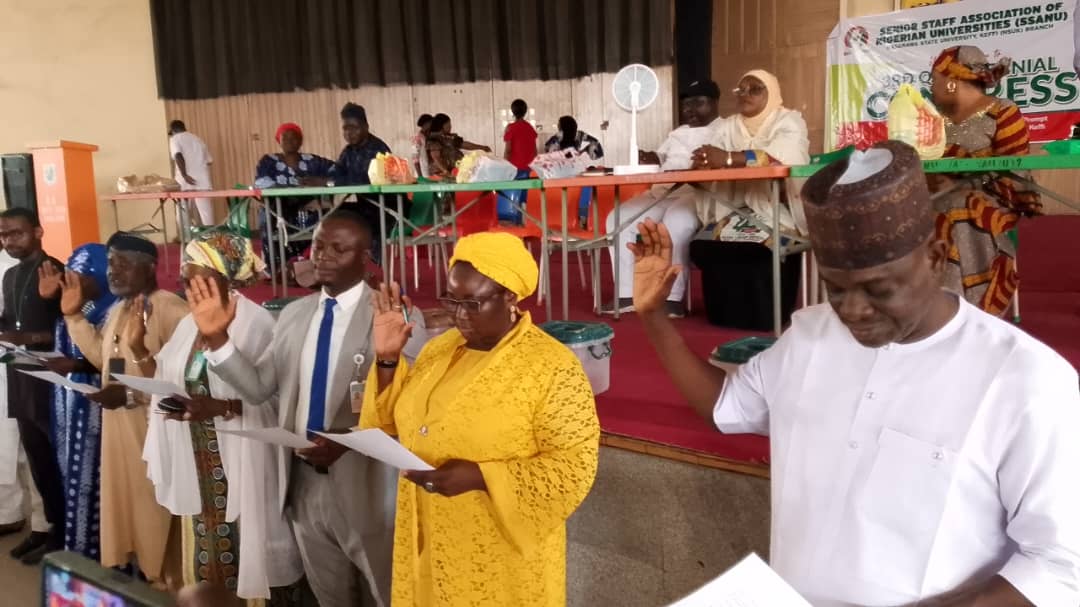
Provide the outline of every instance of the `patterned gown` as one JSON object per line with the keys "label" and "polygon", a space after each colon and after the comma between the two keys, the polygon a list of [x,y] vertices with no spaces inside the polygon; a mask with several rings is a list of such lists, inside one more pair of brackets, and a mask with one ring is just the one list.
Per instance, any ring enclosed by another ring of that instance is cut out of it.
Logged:
{"label": "patterned gown", "polygon": [[[1041,204],[1037,193],[1023,190],[1016,181],[997,174],[973,176],[951,175],[954,187],[935,196],[938,236],[949,245],[949,263],[945,285],[964,296],[968,301],[989,313],[1000,316],[1008,310],[1018,284],[1015,260],[1015,246],[1008,234],[1015,229],[1020,217],[1039,214]],[[1017,106],[1009,100],[999,99],[958,125],[946,122],[947,157],[973,157],[1027,155],[1029,143],[1028,127]]]}
{"label": "patterned gown", "polygon": [[[223,466],[213,419],[189,423],[203,507],[203,514],[185,518],[185,582],[194,583],[208,581],[235,591],[237,587],[239,539],[237,523],[226,523],[228,483]],[[208,367],[203,350],[195,349],[189,362],[185,382],[188,393],[194,396],[209,396]]]}

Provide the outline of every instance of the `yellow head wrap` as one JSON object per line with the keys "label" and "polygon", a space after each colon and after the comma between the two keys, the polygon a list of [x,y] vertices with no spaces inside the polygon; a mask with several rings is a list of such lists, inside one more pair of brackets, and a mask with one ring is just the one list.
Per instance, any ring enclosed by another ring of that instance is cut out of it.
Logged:
{"label": "yellow head wrap", "polygon": [[250,239],[221,230],[209,230],[201,233],[188,243],[184,251],[184,263],[189,263],[217,271],[231,282],[242,284],[252,281],[265,267],[263,261],[255,254]]}
{"label": "yellow head wrap", "polygon": [[457,262],[468,262],[480,273],[524,299],[533,294],[536,290],[539,273],[538,266],[520,238],[509,234],[496,232],[482,232],[467,236],[459,240],[455,247],[453,256],[450,260],[451,267]]}

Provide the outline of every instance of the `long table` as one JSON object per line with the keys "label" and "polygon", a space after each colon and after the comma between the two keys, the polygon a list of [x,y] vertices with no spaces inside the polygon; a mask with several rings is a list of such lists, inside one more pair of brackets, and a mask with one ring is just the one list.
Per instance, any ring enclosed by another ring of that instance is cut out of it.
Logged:
{"label": "long table", "polygon": [[[772,236],[773,315],[775,330],[778,336],[781,329],[780,261],[783,255],[783,240],[780,236],[779,212],[781,186],[790,173],[789,167],[781,166],[665,172],[623,176],[581,177],[543,181],[544,188],[557,188],[562,190],[561,202],[562,274],[562,315],[565,320],[569,316],[568,267],[568,189],[574,187],[585,188],[589,187],[614,186],[615,190],[613,217],[615,228],[610,234],[601,234],[598,220],[594,222],[594,238],[584,246],[606,245],[612,247],[615,289],[613,310],[616,320],[619,316],[618,285],[620,276],[619,257],[626,252],[614,245],[619,232],[630,226],[637,216],[625,224],[621,221],[619,188],[631,185],[696,184],[712,182],[753,181],[769,180],[773,205],[773,221],[768,230]],[[546,204],[544,207],[543,224],[546,242],[547,229]],[[549,297],[547,313],[550,319],[551,314]]]}
{"label": "long table", "polygon": [[[425,193],[434,194],[476,193],[475,197],[460,207],[454,205],[444,217],[437,202],[434,208],[434,220],[430,226],[419,226],[403,215],[403,197],[397,196],[396,211],[391,212],[396,218],[398,227],[397,234],[400,253],[398,258],[400,266],[400,281],[404,286],[406,273],[405,251],[410,242],[417,243],[437,237],[441,231],[449,227],[451,231],[449,238],[456,241],[458,232],[457,223],[458,217],[477,204],[483,195],[490,192],[526,190],[535,190],[543,188],[543,183],[537,179],[511,181],[466,183],[422,183],[402,185],[389,185],[379,186],[380,208],[386,213],[385,194],[397,195]],[[436,271],[436,292],[441,291],[441,272]],[[409,228],[418,232],[410,237],[405,236]],[[384,276],[390,276],[389,267],[384,264]],[[437,258],[441,255],[441,247],[436,247]],[[382,230],[385,235],[385,220],[382,220]],[[438,259],[436,263],[445,263],[445,259]],[[387,259],[384,253],[383,259],[385,264]]]}
{"label": "long table", "polygon": [[[221,199],[238,198],[250,198],[258,200],[261,192],[253,189],[228,189],[226,190],[149,192],[145,193],[117,193],[100,196],[101,200],[110,202],[113,208],[114,220],[118,230],[120,225],[120,220],[117,202],[127,201],[152,200],[157,202],[158,207],[148,222],[135,226],[130,232],[138,234],[162,234],[163,242],[168,243],[166,204],[171,201],[178,212],[179,223],[177,227],[182,252],[187,240],[187,226],[190,222],[187,202],[199,198]],[[161,227],[159,228],[153,224],[154,219],[160,215],[161,219]],[[165,265],[169,265],[168,247],[165,247]]]}
{"label": "long table", "polygon": [[[366,195],[379,193],[379,186],[360,185],[356,186],[310,187],[269,188],[261,190],[261,198],[266,199],[263,205],[263,212],[267,228],[266,235],[269,240],[267,248],[275,246],[275,236],[271,231],[272,217],[277,217],[279,231],[276,237],[276,242],[279,253],[278,258],[282,263],[279,269],[273,255],[268,260],[272,290],[277,295],[277,283],[279,272],[281,283],[281,297],[288,297],[288,275],[286,255],[286,246],[290,240],[311,240],[314,231],[314,227],[303,227],[287,223],[283,213],[283,199],[291,197],[331,198],[338,195],[345,196],[355,195],[361,200],[372,203],[370,199],[360,197]],[[380,217],[385,232],[385,210],[379,205]],[[385,260],[385,242],[381,241],[383,245],[383,260]],[[319,214],[321,219],[322,208],[320,204]],[[293,233],[288,232],[290,228],[294,229]]]}
{"label": "long table", "polygon": [[[987,157],[977,158],[947,158],[922,161],[925,173],[939,174],[943,173],[954,174],[1000,173],[1020,182],[1048,197],[1058,201],[1074,209],[1080,210],[1080,203],[1041,186],[1031,178],[1015,173],[1036,170],[1061,170],[1080,169],[1080,155],[1072,154],[1031,154],[1022,156]],[[791,167],[790,176],[794,178],[809,178],[827,165],[822,163]]]}

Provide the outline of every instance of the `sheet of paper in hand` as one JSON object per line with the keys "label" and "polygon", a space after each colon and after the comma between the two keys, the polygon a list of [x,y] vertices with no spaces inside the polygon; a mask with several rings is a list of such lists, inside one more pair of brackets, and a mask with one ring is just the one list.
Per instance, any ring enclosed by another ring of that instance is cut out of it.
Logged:
{"label": "sheet of paper in hand", "polygon": [[690,595],[668,606],[671,607],[812,607],[810,603],[803,598],[774,571],[756,554],[750,554],[737,564]]}
{"label": "sheet of paper in hand", "polygon": [[343,434],[321,433],[317,434],[370,457],[402,470],[428,471],[435,469],[380,429],[368,429]]}

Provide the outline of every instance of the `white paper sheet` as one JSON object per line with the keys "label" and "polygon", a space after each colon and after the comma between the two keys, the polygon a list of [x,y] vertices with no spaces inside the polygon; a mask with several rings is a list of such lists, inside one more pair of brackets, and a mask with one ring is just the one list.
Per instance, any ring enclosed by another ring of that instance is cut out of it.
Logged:
{"label": "white paper sheet", "polygon": [[668,607],[811,607],[810,603],[803,598],[756,554],[750,554],[737,564],[692,594],[672,604]]}
{"label": "white paper sheet", "polygon": [[217,433],[234,435],[261,442],[296,449],[315,447],[314,443],[299,435],[280,427],[269,427],[259,429],[237,430],[216,429]]}
{"label": "white paper sheet", "polygon": [[152,395],[165,397],[176,396],[189,397],[185,389],[176,385],[171,382],[123,374],[119,374],[113,373],[112,377],[124,385],[141,392]]}
{"label": "white paper sheet", "polygon": [[399,469],[404,470],[426,471],[435,469],[380,429],[368,429],[342,434],[317,433],[340,444]]}
{"label": "white paper sheet", "polygon": [[85,394],[92,394],[101,390],[93,385],[73,382],[66,377],[51,371],[32,371],[20,369],[19,371],[26,374],[48,382],[54,384]]}

